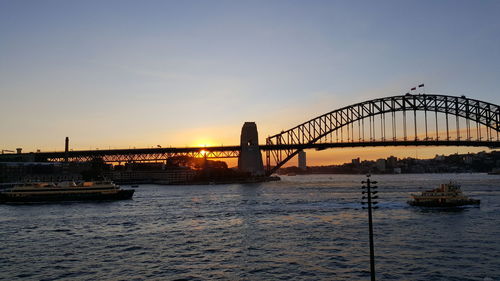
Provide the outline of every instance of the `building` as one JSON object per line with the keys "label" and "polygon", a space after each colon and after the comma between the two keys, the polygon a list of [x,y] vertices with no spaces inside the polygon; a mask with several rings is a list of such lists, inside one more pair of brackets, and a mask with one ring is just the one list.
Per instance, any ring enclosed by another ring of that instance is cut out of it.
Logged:
{"label": "building", "polygon": [[55,162],[0,162],[0,183],[11,183],[34,182],[58,182],[75,180],[73,181],[82,180],[81,172],[86,169],[90,168],[88,164],[82,163],[73,163],[67,164]]}
{"label": "building", "polygon": [[466,164],[471,164],[474,160],[474,155],[467,154],[469,155],[464,155],[463,158],[463,162]]}
{"label": "building", "polygon": [[184,183],[192,181],[196,174],[196,171],[183,167],[177,167],[179,168],[174,168],[154,170],[120,170],[112,171],[105,173],[105,177],[109,178],[118,183],[124,184],[139,183],[148,183],[167,184]]}
{"label": "building", "polygon": [[397,158],[393,156],[391,156],[387,158],[386,164],[387,168],[392,169],[397,167]]}
{"label": "building", "polygon": [[307,169],[306,158],[306,152],[304,151],[300,151],[298,154],[298,168],[301,170],[305,171]]}
{"label": "building", "polygon": [[359,157],[351,160],[352,165],[357,166],[359,166],[361,162],[360,163],[360,159]]}
{"label": "building", "polygon": [[384,159],[377,159],[375,164],[378,171],[383,172],[385,172],[386,168],[386,160]]}

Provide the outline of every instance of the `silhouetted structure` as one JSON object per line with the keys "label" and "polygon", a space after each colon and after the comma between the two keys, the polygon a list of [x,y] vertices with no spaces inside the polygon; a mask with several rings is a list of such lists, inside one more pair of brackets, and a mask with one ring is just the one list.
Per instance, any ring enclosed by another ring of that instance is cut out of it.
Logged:
{"label": "silhouetted structure", "polygon": [[261,176],[265,173],[258,141],[258,134],[257,127],[255,122],[245,122],[242,128],[241,135],[241,150],[240,155],[238,159],[238,167],[241,171],[250,173],[252,175]]}
{"label": "silhouetted structure", "polygon": [[[461,96],[432,95],[424,94],[412,95],[408,93],[404,95],[375,99],[347,106],[322,115],[266,139],[266,145],[275,148],[266,150],[267,174],[272,174],[303,149],[312,147],[317,144],[316,148],[323,149],[334,147],[335,143],[347,143],[353,146],[375,146],[383,145],[387,146],[403,144],[414,145],[452,145],[461,146],[469,144],[486,142],[488,147],[498,147],[500,142],[500,111],[498,105]],[[426,130],[419,133],[418,129],[419,125]],[[456,123],[452,127],[449,123]],[[421,112],[420,116],[416,112]],[[411,114],[411,118],[406,117]],[[271,160],[275,162],[273,166]]]}
{"label": "silhouetted structure", "polygon": [[298,155],[298,168],[303,171],[305,171],[307,169],[306,156],[306,152],[304,151],[300,151]]}
{"label": "silhouetted structure", "polygon": [[365,160],[361,161],[359,158],[353,159],[350,163],[346,163],[338,165],[318,166],[308,166],[306,171],[301,170],[297,167],[291,167],[281,168],[277,173],[284,174],[292,173],[303,174],[355,174],[378,173],[392,174],[409,173],[475,173],[479,172],[483,173],[490,172],[500,168],[500,151],[485,152],[474,153],[445,155],[437,155],[433,158],[429,159],[417,159],[408,157],[399,159],[393,156],[388,157],[385,161],[385,170],[380,170],[380,165],[384,159],[379,159],[376,161]]}
{"label": "silhouetted structure", "polygon": [[[362,200],[366,200],[367,201],[362,201],[362,205],[367,204],[368,213],[369,229],[369,235],[370,257],[370,263],[371,281],[375,281],[375,270],[374,253],[373,230],[372,213],[372,209],[376,209],[378,207],[374,206],[379,202],[371,201],[378,198],[377,193],[377,191],[372,191],[372,189],[377,189],[377,186],[373,186],[370,184],[376,184],[376,181],[370,181],[370,175],[367,175],[367,180],[362,182],[362,184],[367,184],[362,186],[362,194],[367,196],[362,196]],[[365,209],[365,207],[362,208]]]}
{"label": "silhouetted structure", "polygon": [[69,137],[66,137],[65,140],[65,162],[68,162],[68,158],[69,146]]}
{"label": "silhouetted structure", "polygon": [[[258,137],[256,125],[252,122],[245,123],[242,132],[242,144],[235,146],[167,148],[120,149],[54,152],[46,152],[7,154],[0,154],[0,162],[15,161],[60,162],[67,160],[71,162],[86,162],[98,158],[108,163],[166,161],[172,157],[184,156],[199,158],[240,158],[239,165],[242,170],[258,175],[262,173],[260,168],[262,156],[259,151],[266,151],[267,175],[271,174],[304,149],[314,149],[321,150],[329,148],[389,146],[477,146],[495,148],[500,146],[500,111],[498,105],[464,97],[420,94],[416,95],[406,95],[381,98],[367,101],[338,109],[303,123],[293,128],[267,138],[266,145],[258,145]],[[418,132],[417,127],[425,128],[425,132]],[[407,113],[413,115],[409,122],[407,119]],[[413,131],[414,135],[408,133]]]}

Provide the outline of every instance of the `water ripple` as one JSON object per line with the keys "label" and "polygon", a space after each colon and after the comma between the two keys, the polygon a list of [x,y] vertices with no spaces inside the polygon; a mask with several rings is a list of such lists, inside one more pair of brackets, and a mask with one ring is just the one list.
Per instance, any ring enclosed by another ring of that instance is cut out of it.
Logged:
{"label": "water ripple", "polygon": [[[285,177],[283,181],[254,185],[190,186],[167,186],[145,185],[136,190],[135,200],[116,202],[53,204],[42,204],[22,206],[0,206],[0,268],[0,280],[51,280],[318,280],[367,280],[369,275],[366,210],[361,209],[359,187],[362,176],[310,176]],[[387,175],[375,176],[379,182],[380,208],[374,212],[376,265],[379,280],[494,280],[500,279],[500,188],[497,178],[478,174],[454,175]],[[446,181],[452,177],[462,182],[464,191],[482,201],[480,208],[430,209],[408,207],[406,203],[410,194]]]}

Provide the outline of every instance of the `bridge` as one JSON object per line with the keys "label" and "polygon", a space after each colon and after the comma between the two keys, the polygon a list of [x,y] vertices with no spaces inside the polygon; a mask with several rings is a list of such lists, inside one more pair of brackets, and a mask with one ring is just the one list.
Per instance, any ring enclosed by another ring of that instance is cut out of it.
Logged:
{"label": "bridge", "polygon": [[[408,94],[370,100],[341,108],[322,115],[280,133],[267,138],[266,143],[269,147],[276,145],[302,145],[306,148],[319,143],[345,143],[347,147],[364,146],[425,145],[474,146],[499,147],[499,126],[500,114],[498,105],[461,96],[434,95],[422,94],[413,95]],[[267,174],[273,173],[298,153],[302,149],[291,147],[287,149],[271,149],[266,152]],[[270,164],[272,159],[276,165]]]}
{"label": "bridge", "polygon": [[305,122],[290,129],[268,137],[265,145],[259,145],[256,127],[242,129],[242,139],[240,145],[228,146],[171,148],[112,149],[106,150],[87,150],[56,152],[46,152],[11,154],[0,155],[0,161],[19,159],[29,157],[34,161],[88,161],[99,158],[106,162],[140,162],[165,161],[170,158],[180,156],[215,158],[246,158],[250,155],[251,166],[258,162],[262,162],[261,151],[265,151],[266,165],[265,173],[269,176],[304,149],[314,149],[321,150],[330,148],[390,146],[459,146],[500,148],[500,117],[499,106],[491,103],[465,97],[424,94],[405,94],[366,101],[334,110]]}

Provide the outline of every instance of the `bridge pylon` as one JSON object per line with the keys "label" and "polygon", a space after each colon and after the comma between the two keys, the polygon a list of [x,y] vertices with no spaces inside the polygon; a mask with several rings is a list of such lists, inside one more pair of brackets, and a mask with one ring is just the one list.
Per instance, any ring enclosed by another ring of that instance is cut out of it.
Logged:
{"label": "bridge pylon", "polygon": [[257,127],[255,122],[245,122],[242,128],[241,135],[241,150],[240,154],[238,158],[238,167],[240,171],[247,172],[255,176],[261,176],[265,174],[262,158],[261,152],[259,147]]}

